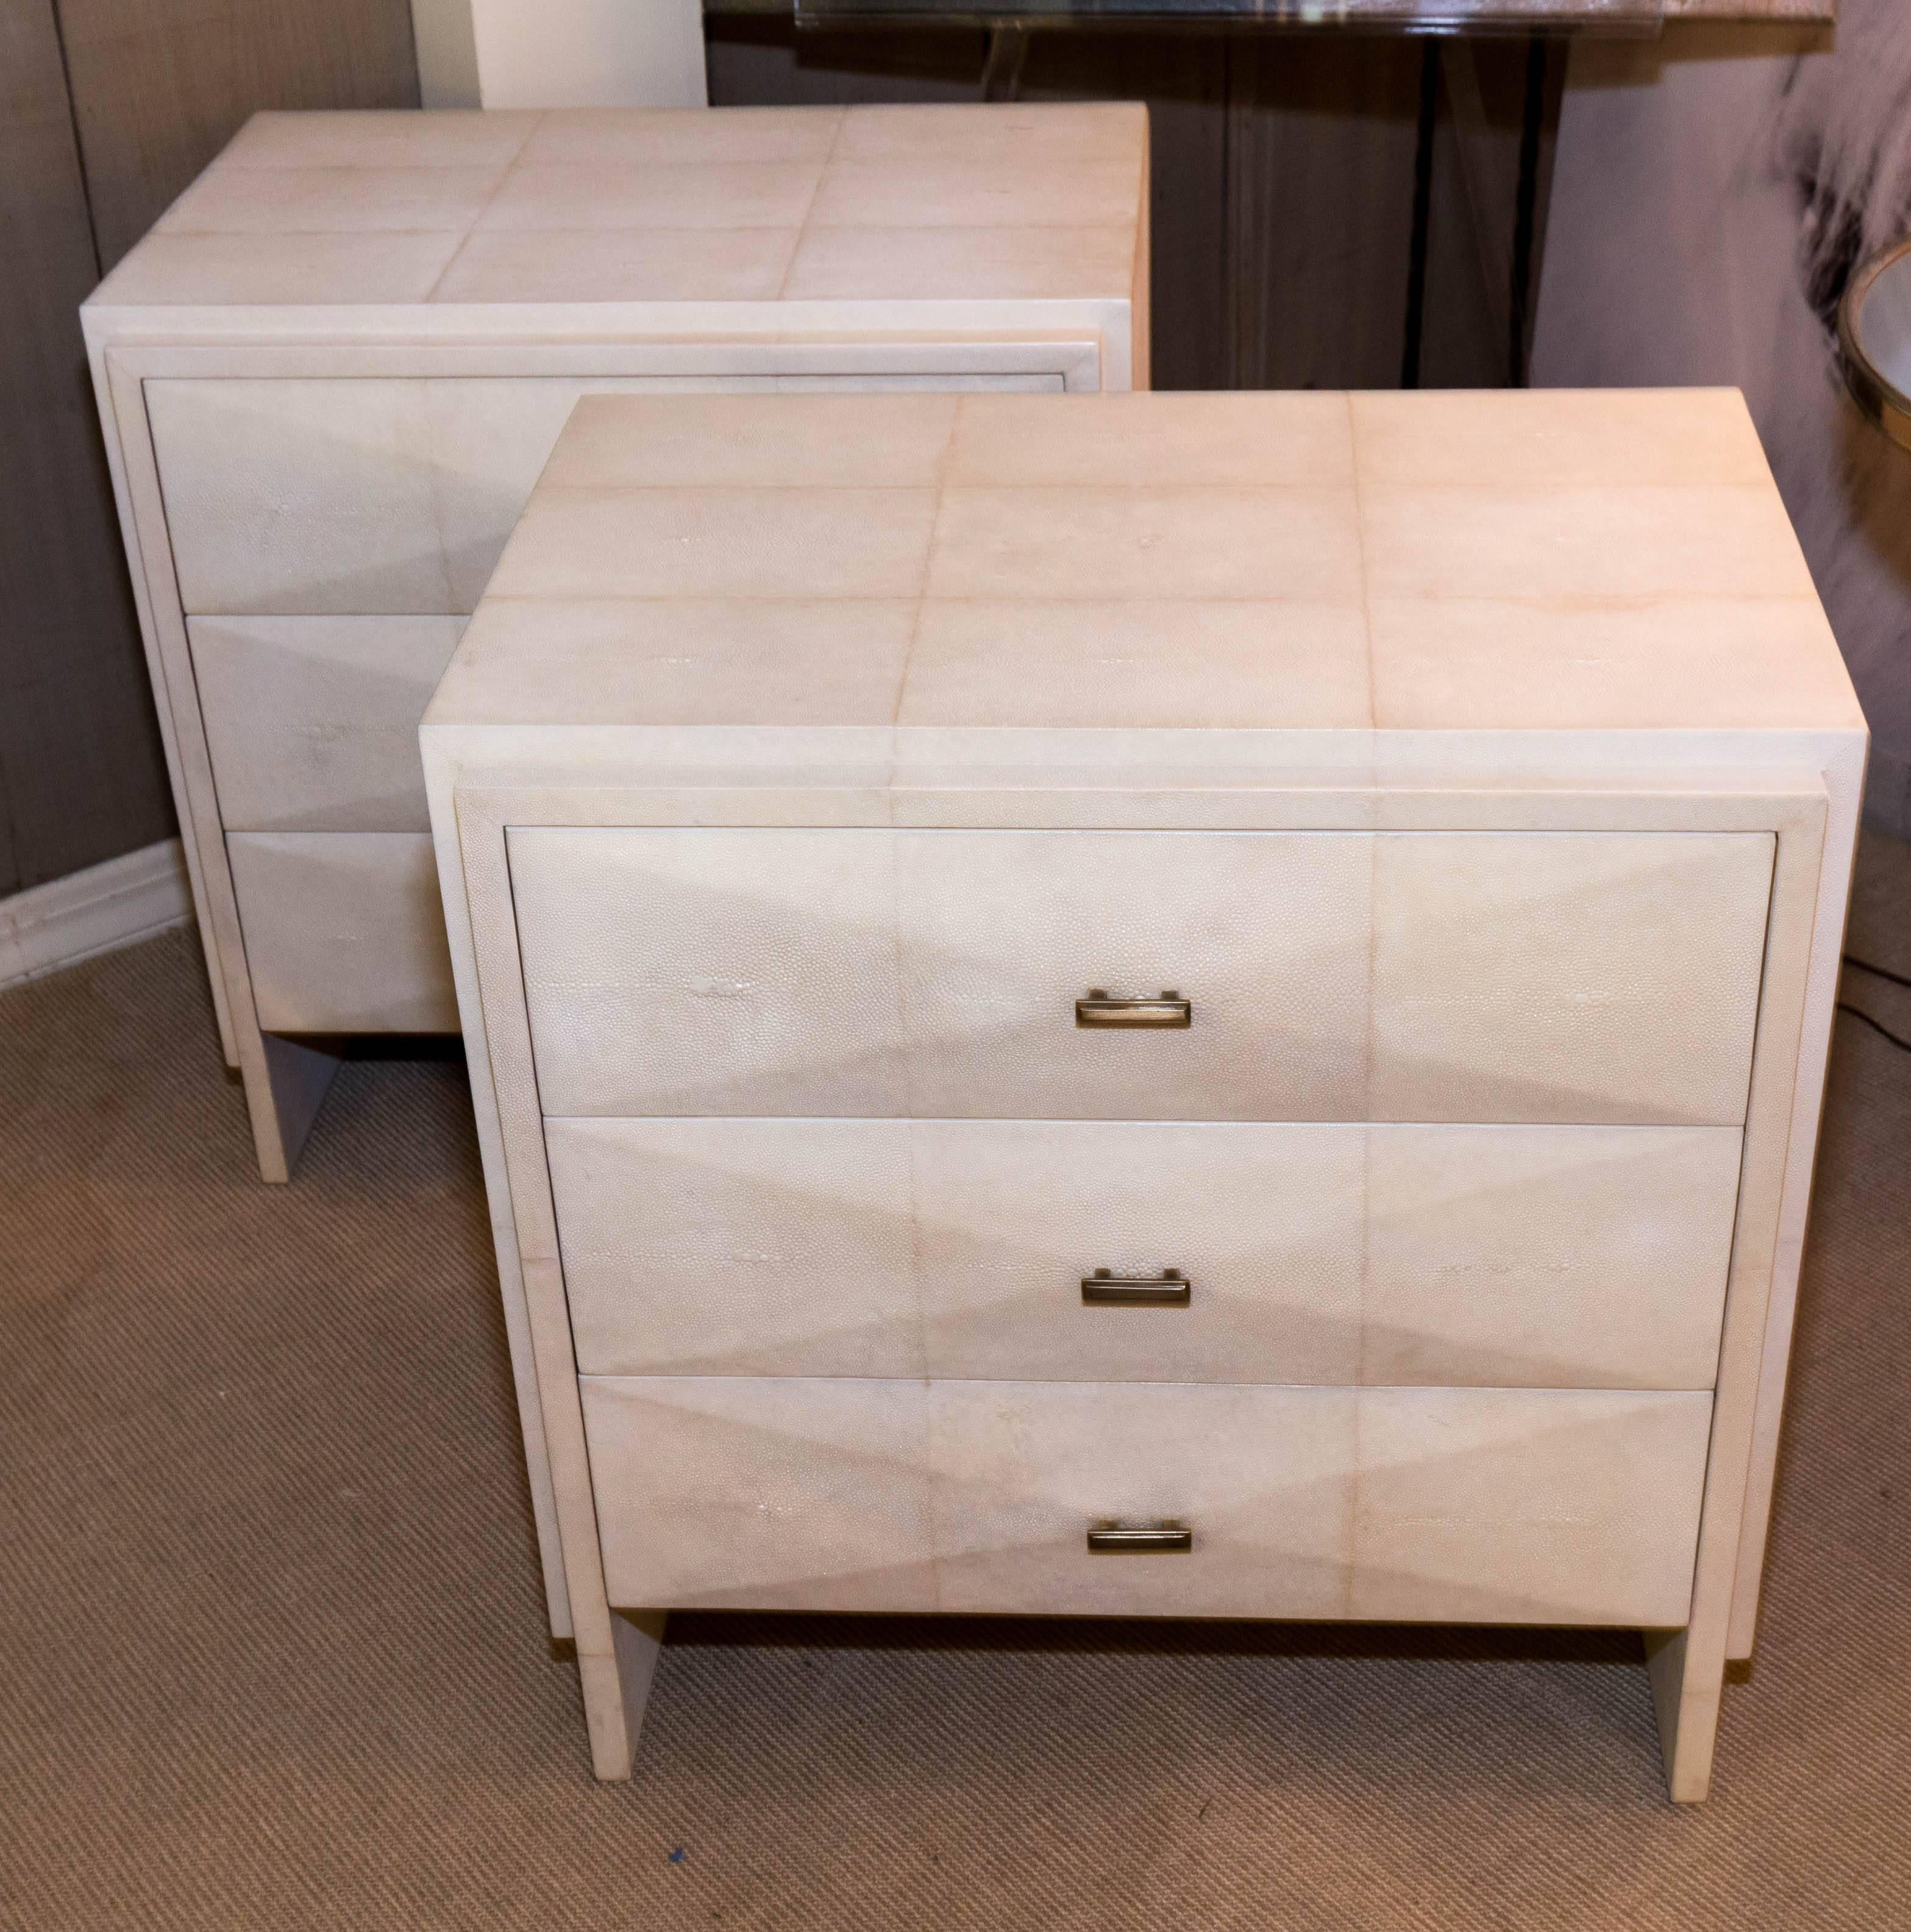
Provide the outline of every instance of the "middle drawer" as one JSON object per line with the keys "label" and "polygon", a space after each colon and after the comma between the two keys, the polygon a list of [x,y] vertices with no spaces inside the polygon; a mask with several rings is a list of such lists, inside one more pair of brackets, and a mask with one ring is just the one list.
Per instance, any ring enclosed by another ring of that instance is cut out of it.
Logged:
{"label": "middle drawer", "polygon": [[[1741,1136],[1736,1129],[973,1120],[550,1118],[545,1132],[578,1364],[585,1375],[905,1377],[1705,1389],[1713,1384],[1736,1201]],[[1180,1299],[1171,1270],[1186,1282],[1183,1305],[1111,1304],[1098,1269]]]}

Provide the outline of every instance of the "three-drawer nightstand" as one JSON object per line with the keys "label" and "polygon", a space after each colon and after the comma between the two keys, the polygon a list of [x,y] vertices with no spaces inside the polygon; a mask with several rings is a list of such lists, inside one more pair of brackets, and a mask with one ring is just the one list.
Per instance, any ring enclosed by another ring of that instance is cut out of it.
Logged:
{"label": "three-drawer nightstand", "polygon": [[285,1180],[338,1063],[334,1036],[458,1030],[416,737],[422,711],[572,405],[585,393],[1146,388],[1148,175],[1145,110],[1137,104],[1020,105],[259,115],[88,298],[82,315],[226,1059],[242,1072],[262,1177]]}
{"label": "three-drawer nightstand", "polygon": [[1705,1795],[1726,1658],[1749,1650],[1865,732],[1742,401],[1699,394],[586,400],[563,434],[424,722],[425,770],[506,1291],[521,1348],[533,1476],[552,1498],[598,1774],[626,1774],[665,1612],[710,1606],[1625,1625],[1645,1631],[1676,1798]]}

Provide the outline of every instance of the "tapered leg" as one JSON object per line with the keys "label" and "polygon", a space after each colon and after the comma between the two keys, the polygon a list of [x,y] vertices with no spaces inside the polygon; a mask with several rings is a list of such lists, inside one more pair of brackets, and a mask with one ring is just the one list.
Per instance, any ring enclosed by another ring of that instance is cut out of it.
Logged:
{"label": "tapered leg", "polygon": [[1672,1799],[1677,1803],[1702,1802],[1708,1793],[1723,1687],[1725,1656],[1722,1642],[1696,1647],[1689,1630],[1645,1633],[1647,1660],[1660,1730],[1664,1760]]}
{"label": "tapered leg", "polygon": [[286,1183],[341,1061],[342,1056],[268,1034],[260,1034],[259,1058],[255,1061],[241,1048],[242,1072],[262,1179],[268,1183]]}
{"label": "tapered leg", "polygon": [[604,1782],[628,1780],[663,1640],[666,1612],[612,1612],[610,1616],[613,1650],[610,1656],[579,1654],[578,1662],[595,1775]]}

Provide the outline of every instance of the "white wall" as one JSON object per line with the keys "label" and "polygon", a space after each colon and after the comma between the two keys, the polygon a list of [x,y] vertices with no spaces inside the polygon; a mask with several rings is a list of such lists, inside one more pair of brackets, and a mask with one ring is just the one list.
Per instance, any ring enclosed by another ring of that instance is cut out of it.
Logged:
{"label": "white wall", "polygon": [[606,105],[701,106],[706,104],[700,0],[412,0],[422,100],[425,106],[507,108]]}

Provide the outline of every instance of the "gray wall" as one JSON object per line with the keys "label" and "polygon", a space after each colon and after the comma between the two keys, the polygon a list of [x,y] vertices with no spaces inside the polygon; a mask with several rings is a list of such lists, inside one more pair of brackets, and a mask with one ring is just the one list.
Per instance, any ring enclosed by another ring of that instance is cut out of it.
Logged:
{"label": "gray wall", "polygon": [[1837,34],[1799,29],[1689,27],[1668,31],[1660,43],[1583,43],[1574,50],[1558,134],[1555,191],[1534,352],[1533,380],[1543,384],[1728,383],[1744,390],[1874,734],[1866,812],[1874,824],[1911,836],[1911,458],[1860,418],[1847,400],[1837,365],[1832,318],[1852,266],[1879,248],[1911,232],[1911,8],[1903,0],[1843,0]]}
{"label": "gray wall", "polygon": [[174,820],[75,311],[86,295],[254,110],[268,106],[416,106],[418,91],[407,0],[0,0],[0,896],[166,837]]}

